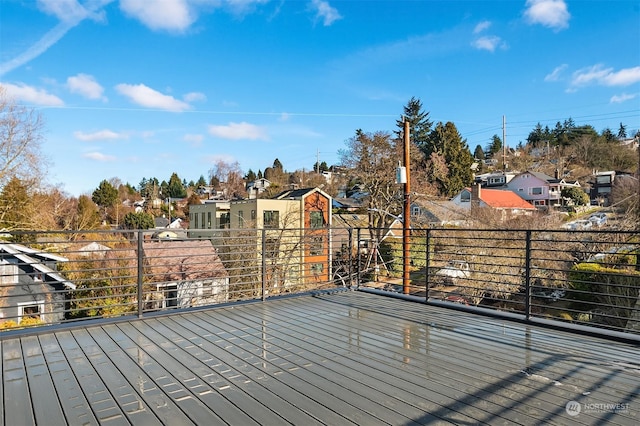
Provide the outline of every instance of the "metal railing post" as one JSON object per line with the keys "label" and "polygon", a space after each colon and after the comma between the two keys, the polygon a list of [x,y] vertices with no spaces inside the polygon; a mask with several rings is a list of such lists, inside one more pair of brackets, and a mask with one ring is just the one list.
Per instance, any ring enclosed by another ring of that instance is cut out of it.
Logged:
{"label": "metal railing post", "polygon": [[525,250],[525,274],[524,278],[525,282],[525,316],[527,321],[530,320],[531,314],[531,299],[532,295],[530,282],[531,264],[531,231],[527,229],[526,233]]}
{"label": "metal railing post", "polygon": [[430,258],[430,247],[431,229],[427,229],[426,234],[426,239],[425,244],[426,248],[425,259],[425,301],[429,301],[429,280]]}
{"label": "metal railing post", "polygon": [[356,239],[357,237],[356,246],[356,284],[357,288],[360,288],[361,284],[360,255],[360,248],[361,228],[357,228]]}
{"label": "metal railing post", "polygon": [[349,227],[348,232],[349,239],[348,237],[347,258],[347,262],[348,284],[349,289],[352,287],[353,267],[353,229]]}
{"label": "metal railing post", "polygon": [[267,279],[267,271],[266,267],[267,263],[266,258],[266,230],[263,228],[261,231],[261,239],[262,239],[261,243],[262,257],[261,261],[262,267],[262,277],[261,294],[261,298],[264,302],[266,299],[266,287],[265,287]]}
{"label": "metal railing post", "polygon": [[143,281],[144,268],[143,267],[143,231],[138,229],[137,236],[137,284],[138,316],[140,319],[143,315],[144,306]]}

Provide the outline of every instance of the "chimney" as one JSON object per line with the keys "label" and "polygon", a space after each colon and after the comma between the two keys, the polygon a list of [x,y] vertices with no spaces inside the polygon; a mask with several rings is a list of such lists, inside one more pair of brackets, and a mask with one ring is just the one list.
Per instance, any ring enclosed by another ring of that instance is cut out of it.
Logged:
{"label": "chimney", "polygon": [[555,171],[554,176],[556,180],[558,180],[560,175],[560,172],[558,168],[556,168]]}
{"label": "chimney", "polygon": [[480,204],[481,194],[481,187],[480,183],[474,183],[471,188],[471,202],[470,206],[472,211],[479,208]]}

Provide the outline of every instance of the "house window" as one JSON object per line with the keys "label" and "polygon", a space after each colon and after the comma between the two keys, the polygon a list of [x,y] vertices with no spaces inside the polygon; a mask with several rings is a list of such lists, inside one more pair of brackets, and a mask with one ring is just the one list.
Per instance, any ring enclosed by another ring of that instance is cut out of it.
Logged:
{"label": "house window", "polygon": [[321,275],[322,275],[324,268],[324,264],[322,263],[312,263],[310,269],[312,274],[317,278]]}
{"label": "house window", "polygon": [[411,215],[414,216],[418,216],[420,213],[420,207],[417,206],[413,206],[411,210]]}
{"label": "house window", "polygon": [[201,214],[201,225],[204,230],[206,227],[205,217],[205,213],[203,211]]}
{"label": "house window", "polygon": [[230,220],[230,213],[222,213],[220,217],[220,229],[222,229],[229,228]]}
{"label": "house window", "polygon": [[278,228],[279,226],[279,211],[277,211],[265,210],[263,214],[263,223],[265,228]]}
{"label": "house window", "polygon": [[197,213],[196,212],[193,216],[194,220],[194,224],[193,229],[198,229],[198,217],[199,217]]}
{"label": "house window", "polygon": [[168,284],[156,284],[156,290],[162,294],[162,301],[161,308],[178,307],[178,295],[177,284],[173,283]]}
{"label": "house window", "polygon": [[543,187],[532,187],[534,188],[530,188],[530,194],[533,195],[541,195],[545,192],[544,191]]}
{"label": "house window", "polygon": [[318,256],[323,254],[324,242],[324,238],[320,236],[321,237],[313,237],[311,238],[310,249],[310,253],[309,251],[310,256]]}
{"label": "house window", "polygon": [[310,227],[313,228],[322,228],[324,224],[324,216],[322,211],[311,211],[310,214]]}
{"label": "house window", "polygon": [[243,228],[244,226],[244,215],[242,210],[238,211],[239,224],[239,228]]}
{"label": "house window", "polygon": [[251,210],[250,218],[252,222],[255,222],[256,220],[256,212],[255,210]]}
{"label": "house window", "polygon": [[541,206],[545,206],[546,204],[546,200],[533,200],[533,205],[537,207]]}
{"label": "house window", "polygon": [[596,178],[596,182],[599,184],[610,184],[612,180],[610,175],[605,175],[601,176],[597,176]]}
{"label": "house window", "polygon": [[211,212],[208,212],[207,215],[207,229],[212,229],[212,225],[211,227],[212,221],[212,216]]}
{"label": "house window", "polygon": [[470,202],[471,200],[471,193],[467,191],[463,191],[461,194],[460,198],[461,202]]}
{"label": "house window", "polygon": [[43,315],[44,313],[44,300],[33,302],[28,302],[18,303],[18,323],[23,322],[21,321],[28,318],[32,318],[37,320],[44,321]]}

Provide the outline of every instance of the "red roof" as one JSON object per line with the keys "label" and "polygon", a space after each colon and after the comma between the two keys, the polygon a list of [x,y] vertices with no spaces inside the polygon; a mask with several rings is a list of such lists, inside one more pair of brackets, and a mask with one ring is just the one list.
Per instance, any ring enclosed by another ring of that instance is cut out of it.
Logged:
{"label": "red roof", "polygon": [[494,208],[511,209],[520,209],[535,210],[536,208],[531,204],[513,192],[508,190],[502,190],[481,188],[480,199],[490,207]]}

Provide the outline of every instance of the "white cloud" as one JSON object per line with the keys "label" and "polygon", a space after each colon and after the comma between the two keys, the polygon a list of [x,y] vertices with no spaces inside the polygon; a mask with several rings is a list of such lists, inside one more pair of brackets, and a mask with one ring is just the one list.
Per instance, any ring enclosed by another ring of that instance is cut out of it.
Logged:
{"label": "white cloud", "polygon": [[104,10],[99,10],[105,5],[114,0],[98,1],[89,1],[86,5],[82,5],[76,0],[38,0],[37,5],[40,10],[48,14],[56,16],[61,22],[72,22],[77,23],[85,19],[90,18],[97,21],[102,21],[105,17]]}
{"label": "white cloud", "polygon": [[539,24],[553,29],[557,31],[568,28],[568,23],[571,16],[568,11],[567,6],[564,0],[527,0],[526,4],[527,8],[524,13],[526,20],[531,24]]}
{"label": "white cloud", "polygon": [[601,64],[597,64],[592,66],[575,71],[572,76],[571,87],[576,88],[591,85],[614,86],[627,86],[635,83],[640,82],[640,67],[624,69],[617,71],[613,71],[613,68],[606,68]]}
{"label": "white cloud", "polygon": [[210,135],[224,139],[237,140],[245,139],[252,140],[269,140],[266,130],[261,127],[245,122],[237,123],[231,122],[227,125],[210,125],[208,129]]}
{"label": "white cloud", "polygon": [[185,102],[189,102],[206,101],[206,97],[207,96],[202,93],[198,92],[191,92],[184,95],[183,94],[183,99]]}
{"label": "white cloud", "polygon": [[104,88],[97,82],[93,76],[81,73],[74,76],[67,78],[66,86],[70,92],[78,94],[89,99],[99,99],[103,98]]}
{"label": "white cloud", "polygon": [[75,0],[39,0],[38,4],[39,8],[45,12],[55,16],[61,21],[57,25],[45,34],[34,44],[14,58],[0,64],[0,76],[5,74],[37,57],[48,50],[51,46],[58,42],[67,32],[84,20],[88,18],[96,21],[100,21],[104,19],[104,12],[102,8],[114,0],[91,0],[82,5]]}
{"label": "white cloud", "polygon": [[183,140],[193,146],[200,146],[204,140],[204,136],[199,134],[186,134],[183,136]]}
{"label": "white cloud", "polygon": [[550,82],[551,81],[558,81],[562,72],[568,68],[568,64],[562,64],[554,69],[552,72],[544,77],[544,81]]}
{"label": "white cloud", "polygon": [[478,23],[474,29],[473,33],[476,34],[482,32],[487,29],[491,26],[491,22],[489,21],[483,21],[479,23]]}
{"label": "white cloud", "polygon": [[322,0],[312,0],[310,4],[311,9],[315,11],[316,15],[316,19],[321,19],[324,26],[329,26],[337,20],[342,19],[342,17],[339,13],[338,10],[330,5],[329,2]]}
{"label": "white cloud", "polygon": [[472,45],[477,49],[490,51],[493,52],[499,47],[504,49],[507,45],[502,41],[500,37],[496,36],[483,36],[473,41]]}
{"label": "white cloud", "polygon": [[289,121],[291,117],[289,113],[284,112],[280,114],[279,121],[286,122],[284,121]]}
{"label": "white cloud", "polygon": [[195,11],[191,9],[187,0],[120,0],[120,9],[128,16],[138,20],[152,30],[164,30],[172,32],[184,32],[197,18]]}
{"label": "white cloud", "polygon": [[133,103],[150,108],[155,108],[170,111],[179,112],[187,110],[191,108],[189,104],[176,99],[171,96],[165,95],[143,84],[134,85],[124,84],[119,84],[114,88],[121,94],[129,98]]}
{"label": "white cloud", "polygon": [[215,164],[221,162],[223,162],[229,164],[233,164],[237,161],[235,157],[231,155],[227,154],[217,154],[213,155],[209,155],[204,157],[204,162],[208,164]]}
{"label": "white cloud", "polygon": [[84,159],[85,158],[90,159],[101,162],[111,162],[116,160],[117,158],[114,156],[108,155],[98,152],[90,152],[83,154]]}
{"label": "white cloud", "polygon": [[6,89],[7,94],[11,97],[23,102],[43,106],[61,106],[65,104],[61,99],[54,95],[47,93],[46,91],[22,84],[16,85],[8,83],[0,83],[0,85]]}
{"label": "white cloud", "polygon": [[620,95],[615,95],[610,99],[610,103],[621,103],[625,102],[629,100],[635,99],[638,95],[637,93],[635,94],[628,94],[624,93]]}
{"label": "white cloud", "polygon": [[91,133],[86,133],[79,131],[74,132],[74,137],[79,140],[84,141],[111,140],[128,139],[128,135],[124,133],[119,133],[106,129],[105,129]]}

